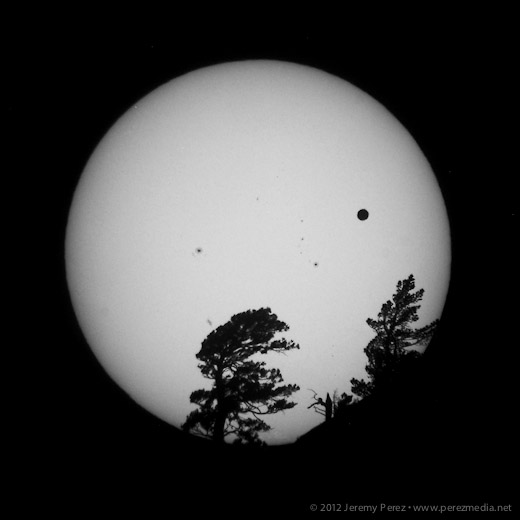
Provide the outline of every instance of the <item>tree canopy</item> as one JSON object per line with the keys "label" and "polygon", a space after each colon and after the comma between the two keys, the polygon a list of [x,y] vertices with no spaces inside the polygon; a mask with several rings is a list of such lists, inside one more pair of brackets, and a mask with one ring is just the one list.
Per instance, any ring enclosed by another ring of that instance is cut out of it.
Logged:
{"label": "tree canopy", "polygon": [[232,316],[228,322],[212,331],[203,342],[200,350],[196,356],[201,362],[198,367],[204,377],[213,381],[211,389],[200,389],[193,392],[190,397],[190,401],[199,407],[190,413],[182,426],[183,430],[222,442],[229,435],[235,436],[235,442],[260,443],[259,434],[272,428],[260,417],[292,408],[297,404],[290,401],[290,396],[300,388],[294,384],[283,385],[283,378],[279,369],[266,367],[264,362],[251,358],[271,352],[284,353],[293,349],[299,349],[299,345],[281,338],[276,335],[289,330],[288,325],[280,320],[268,307],[255,310],[249,310]]}

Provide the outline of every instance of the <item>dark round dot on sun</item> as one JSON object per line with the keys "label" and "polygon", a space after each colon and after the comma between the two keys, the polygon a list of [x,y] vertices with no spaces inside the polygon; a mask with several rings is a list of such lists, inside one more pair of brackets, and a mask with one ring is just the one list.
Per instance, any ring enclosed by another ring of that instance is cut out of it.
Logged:
{"label": "dark round dot on sun", "polygon": [[369,215],[368,211],[366,209],[362,209],[358,211],[357,216],[359,220],[363,220],[362,221],[367,219]]}

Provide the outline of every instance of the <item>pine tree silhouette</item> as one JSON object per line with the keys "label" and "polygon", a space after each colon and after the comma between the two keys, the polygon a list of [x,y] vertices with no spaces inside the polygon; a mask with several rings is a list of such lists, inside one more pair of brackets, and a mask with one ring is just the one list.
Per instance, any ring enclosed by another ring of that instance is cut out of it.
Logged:
{"label": "pine tree silhouette", "polygon": [[292,408],[297,404],[287,399],[300,388],[295,384],[282,385],[283,378],[278,368],[265,368],[265,362],[250,359],[253,355],[271,352],[285,352],[300,347],[293,342],[274,338],[277,333],[286,331],[290,328],[266,307],[256,310],[250,310],[233,316],[228,322],[211,332],[204,341],[200,351],[196,356],[201,362],[198,366],[204,377],[214,382],[210,390],[200,389],[193,392],[189,400],[199,408],[191,412],[182,426],[183,430],[221,442],[229,435],[234,435],[237,442],[260,443],[259,433],[271,430],[269,426],[260,418],[265,415],[273,414]]}

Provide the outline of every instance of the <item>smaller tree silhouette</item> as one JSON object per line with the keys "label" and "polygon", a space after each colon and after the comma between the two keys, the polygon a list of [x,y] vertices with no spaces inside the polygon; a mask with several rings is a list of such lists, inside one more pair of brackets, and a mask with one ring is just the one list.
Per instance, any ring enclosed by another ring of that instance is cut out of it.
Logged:
{"label": "smaller tree silhouette", "polygon": [[418,351],[411,349],[411,347],[423,344],[430,340],[437,325],[438,319],[428,325],[418,329],[413,329],[412,324],[418,320],[418,311],[421,306],[417,303],[422,300],[424,293],[424,288],[413,292],[415,288],[415,276],[411,275],[406,279],[398,282],[396,292],[390,300],[383,304],[376,320],[368,318],[366,323],[375,331],[376,335],[370,342],[364,350],[368,358],[366,369],[368,381],[352,378],[351,383],[352,393],[362,399],[372,394],[376,388],[394,379],[409,364],[415,362],[420,355]]}
{"label": "smaller tree silhouette", "polygon": [[309,391],[313,392],[313,401],[307,408],[312,409],[317,413],[324,416],[326,421],[330,420],[343,410],[344,407],[348,405],[352,401],[352,397],[343,392],[340,396],[338,390],[334,390],[332,398],[328,392],[325,400],[319,396],[313,389],[309,389]]}
{"label": "smaller tree silhouette", "polygon": [[201,349],[196,356],[201,362],[198,366],[204,377],[213,381],[211,389],[200,389],[193,392],[189,400],[199,408],[191,412],[182,426],[183,430],[188,431],[223,443],[225,436],[234,435],[237,442],[258,443],[260,433],[272,429],[260,417],[292,408],[297,404],[287,399],[300,388],[294,384],[282,385],[283,378],[279,369],[265,367],[265,362],[253,360],[252,356],[276,352],[282,353],[300,347],[293,342],[282,339],[275,339],[275,334],[289,330],[288,325],[278,319],[268,307],[255,310],[251,310],[235,315],[226,323],[210,333],[203,342]]}
{"label": "smaller tree silhouette", "polygon": [[333,412],[333,401],[331,398],[329,393],[327,393],[325,401],[324,399],[318,396],[317,392],[311,389],[309,389],[313,394],[313,402],[306,408],[311,409],[312,407],[314,411],[319,414],[325,416],[325,420],[328,421],[332,418]]}

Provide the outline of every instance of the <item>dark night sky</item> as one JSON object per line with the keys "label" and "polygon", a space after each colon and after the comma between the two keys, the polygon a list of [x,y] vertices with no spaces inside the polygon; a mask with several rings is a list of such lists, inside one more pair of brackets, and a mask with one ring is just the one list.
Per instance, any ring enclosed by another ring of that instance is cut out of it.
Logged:
{"label": "dark night sky", "polygon": [[[127,492],[130,486],[175,500],[209,488],[220,498],[234,493],[248,479],[257,484],[273,475],[280,482],[264,486],[291,490],[290,500],[263,489],[263,504],[276,500],[304,512],[310,503],[323,501],[329,488],[331,502],[364,503],[356,491],[354,470],[373,487],[374,502],[390,488],[369,483],[373,474],[388,475],[392,468],[382,454],[400,449],[404,454],[389,481],[424,481],[424,488],[437,491],[436,500],[454,503],[512,502],[503,475],[510,463],[512,440],[513,311],[516,304],[511,294],[515,277],[513,235],[517,228],[518,204],[513,191],[512,137],[513,67],[512,37],[506,28],[488,21],[493,30],[459,23],[406,33],[385,34],[361,40],[346,30],[336,33],[308,26],[290,33],[242,32],[136,35],[108,39],[87,31],[21,32],[7,40],[7,88],[3,111],[10,129],[7,148],[10,176],[28,196],[16,201],[16,219],[27,252],[21,254],[26,273],[31,272],[29,288],[16,290],[22,306],[22,355],[36,370],[36,385],[27,385],[32,413],[30,424],[22,427],[20,454],[30,453],[24,473],[40,489],[67,489],[66,496],[79,503],[102,492]],[[353,459],[347,446],[325,461],[318,453],[298,454],[278,450],[258,459],[218,453],[185,438],[132,403],[105,375],[90,354],[73,316],[64,279],[63,242],[66,219],[74,188],[87,159],[104,133],[134,102],[169,79],[205,65],[247,58],[268,58],[292,61],[318,67],[352,82],[384,104],[414,136],[435,170],[446,200],[452,228],[452,282],[441,328],[427,355],[422,391],[436,396],[440,411],[435,432],[405,432],[399,447],[386,448],[383,431],[378,446],[356,446],[368,459]],[[425,439],[414,453],[407,452],[406,436]],[[410,488],[405,500],[422,504],[416,489]],[[227,467],[219,479],[215,467]],[[399,502],[394,494],[386,502]],[[432,453],[439,455],[432,467]]]}

